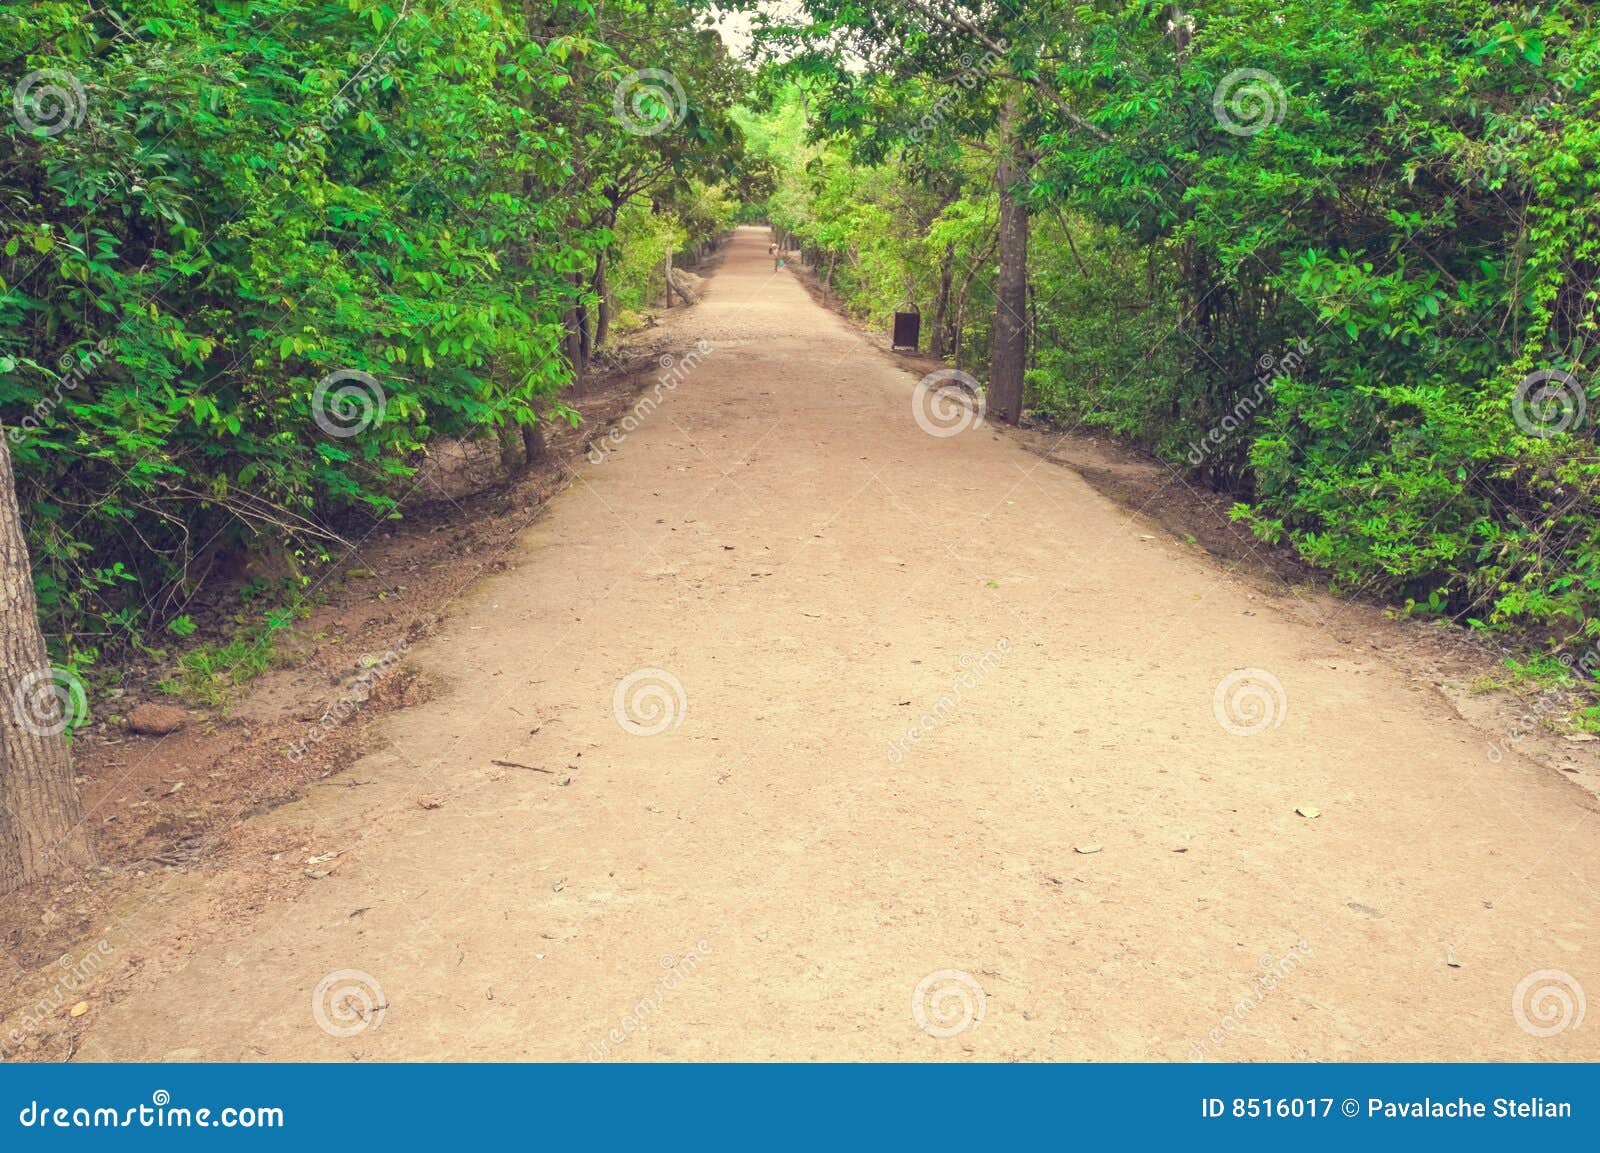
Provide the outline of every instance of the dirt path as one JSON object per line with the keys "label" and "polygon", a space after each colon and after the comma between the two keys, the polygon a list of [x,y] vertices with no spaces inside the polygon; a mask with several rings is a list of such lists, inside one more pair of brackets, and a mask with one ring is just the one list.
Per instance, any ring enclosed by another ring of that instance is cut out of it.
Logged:
{"label": "dirt path", "polygon": [[[433,701],[383,722],[385,743],[332,787],[268,816],[289,843],[340,853],[294,896],[227,923],[209,923],[205,874],[188,875],[119,931],[152,943],[185,932],[188,962],[96,1012],[79,1058],[300,1059],[1592,1059],[1600,1058],[1598,1023],[1541,1037],[1518,1023],[1513,991],[1538,971],[1521,1017],[1536,1029],[1565,992],[1600,991],[1600,822],[1589,794],[1515,755],[1491,764],[1483,741],[1436,694],[1307,620],[1305,610],[1228,575],[987,426],[936,438],[912,420],[913,384],[765,258],[766,234],[745,229],[689,322],[710,347],[631,433],[598,443],[594,462],[522,540],[509,571],[483,581],[413,658],[444,687]],[[1217,686],[1247,667],[1271,674],[1235,692],[1234,730],[1267,708],[1265,730],[1244,736],[1218,721]],[[618,683],[645,669],[634,711],[627,732],[613,713]],[[349,1016],[365,985],[381,1013]]]}

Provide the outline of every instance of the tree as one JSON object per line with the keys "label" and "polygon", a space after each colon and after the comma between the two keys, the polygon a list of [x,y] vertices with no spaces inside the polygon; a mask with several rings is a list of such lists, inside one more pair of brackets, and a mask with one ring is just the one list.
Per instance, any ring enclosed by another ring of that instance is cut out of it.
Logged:
{"label": "tree", "polygon": [[[107,6],[83,0],[10,4],[0,25],[0,58],[11,62],[0,125],[0,421],[27,434],[10,445],[40,609],[53,654],[73,669],[111,662],[178,625],[229,625],[231,614],[191,622],[248,555],[285,576],[248,598],[275,621],[358,539],[424,495],[417,476],[436,437],[498,440],[510,467],[539,455],[545,421],[579,417],[561,398],[613,323],[601,300],[632,309],[658,279],[663,247],[650,235],[647,264],[631,258],[629,224],[651,209],[676,236],[676,190],[723,179],[739,152],[726,116],[746,79],[708,25],[708,0],[407,0],[258,0],[248,5],[149,0]],[[698,244],[722,229],[717,220],[697,222],[683,241]]]}
{"label": "tree", "polygon": [[[906,0],[866,7],[841,0],[809,0],[804,19],[758,16],[761,39],[791,54],[780,70],[784,76],[810,78],[828,94],[829,114],[815,129],[819,134],[850,141],[853,161],[869,165],[892,163],[909,176],[914,168],[930,193],[949,179],[939,164],[912,161],[914,155],[960,156],[968,148],[987,154],[1000,210],[987,408],[992,418],[1014,424],[1022,415],[1030,342],[1028,242],[1038,154],[1029,141],[1074,135],[1103,139],[1105,134],[1078,114],[1042,74],[1051,28],[1064,28],[1072,21],[1065,11],[1044,22],[1044,14],[1015,6]],[[946,263],[939,273],[932,347],[937,356],[947,353],[945,328],[955,252],[946,247]]]}
{"label": "tree", "polygon": [[995,292],[996,302],[987,408],[990,415],[1003,422],[1014,423],[1021,417],[1028,342],[1028,327],[1026,319],[1028,279],[1027,256],[1029,232],[1028,208],[1017,185],[1026,179],[1029,166],[1021,140],[1022,98],[1015,88],[1006,95],[1001,109],[997,144],[998,160],[996,180],[999,198],[999,273]]}
{"label": "tree", "polygon": [[58,696],[39,623],[28,550],[25,543],[6,436],[0,434],[0,707],[4,710],[0,733],[0,893],[64,871],[94,863],[63,732],[65,727],[64,704]]}

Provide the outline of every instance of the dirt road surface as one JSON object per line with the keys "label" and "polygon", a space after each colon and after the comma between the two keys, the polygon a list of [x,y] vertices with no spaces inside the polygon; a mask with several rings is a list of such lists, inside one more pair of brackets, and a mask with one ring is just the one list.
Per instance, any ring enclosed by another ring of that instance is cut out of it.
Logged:
{"label": "dirt road surface", "polygon": [[[263,818],[332,854],[291,897],[223,922],[210,917],[205,873],[176,878],[159,901],[123,912],[119,954],[179,938],[185,955],[95,1014],[77,1059],[1136,1059],[1600,1059],[1600,1018],[1577,1025],[1584,990],[1600,993],[1600,821],[1591,795],[1513,753],[1498,762],[1438,695],[1317,623],[1291,595],[1246,584],[985,424],[934,436],[913,417],[916,377],[898,369],[770,262],[767,233],[744,229],[688,324],[705,349],[666,370],[660,401],[596,447],[578,479],[521,539],[508,571],[481,582],[412,658],[443,688],[431,702],[382,721],[383,742],[333,786]],[[935,406],[958,427],[972,418],[948,395]]]}

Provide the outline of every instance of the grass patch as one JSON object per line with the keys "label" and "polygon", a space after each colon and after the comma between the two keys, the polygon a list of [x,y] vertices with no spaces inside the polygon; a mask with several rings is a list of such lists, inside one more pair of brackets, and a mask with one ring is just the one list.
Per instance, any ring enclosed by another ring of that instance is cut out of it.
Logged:
{"label": "grass patch", "polygon": [[278,645],[292,628],[295,617],[309,611],[302,607],[269,610],[258,620],[244,625],[225,643],[200,645],[179,656],[172,674],[157,683],[159,691],[193,705],[215,708],[226,704],[236,690],[248,684],[278,663]]}

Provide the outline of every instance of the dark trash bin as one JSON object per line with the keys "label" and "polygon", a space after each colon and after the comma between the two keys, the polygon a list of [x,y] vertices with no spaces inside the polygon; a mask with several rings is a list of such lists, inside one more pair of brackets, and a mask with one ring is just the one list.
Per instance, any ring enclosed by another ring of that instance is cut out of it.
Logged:
{"label": "dark trash bin", "polygon": [[894,314],[893,323],[892,348],[896,350],[907,349],[914,351],[919,347],[920,335],[920,313],[899,311]]}

